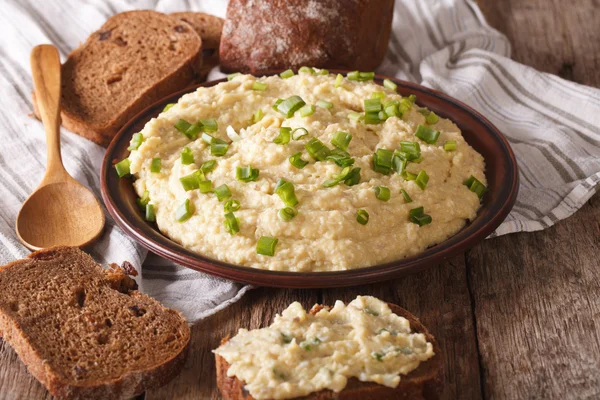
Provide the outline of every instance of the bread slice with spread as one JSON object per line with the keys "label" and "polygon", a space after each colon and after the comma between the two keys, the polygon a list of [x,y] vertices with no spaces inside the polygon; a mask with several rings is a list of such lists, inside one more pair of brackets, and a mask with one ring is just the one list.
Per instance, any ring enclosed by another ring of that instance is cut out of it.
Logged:
{"label": "bread slice with spread", "polygon": [[224,398],[230,400],[299,399],[313,400],[346,399],[437,399],[439,394],[442,357],[438,343],[414,315],[399,307],[368,296],[360,296],[346,306],[340,300],[332,307],[316,305],[307,313],[299,303],[294,303],[278,316],[270,327],[251,331],[241,329],[235,337],[224,339],[220,347],[215,350],[218,386]]}

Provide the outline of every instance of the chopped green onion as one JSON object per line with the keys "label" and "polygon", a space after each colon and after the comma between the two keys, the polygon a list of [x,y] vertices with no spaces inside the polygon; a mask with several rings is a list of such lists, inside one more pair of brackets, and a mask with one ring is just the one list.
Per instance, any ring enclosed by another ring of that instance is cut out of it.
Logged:
{"label": "chopped green onion", "polygon": [[181,161],[182,165],[188,165],[194,163],[194,157],[192,152],[190,148],[185,146],[181,153]]}
{"label": "chopped green onion", "polygon": [[306,105],[299,109],[301,117],[306,117],[312,115],[315,111],[315,106],[313,105]]}
{"label": "chopped green onion", "polygon": [[233,142],[238,141],[242,139],[241,137],[230,124],[226,129],[226,133],[227,135]]}
{"label": "chopped green onion", "polygon": [[401,175],[405,180],[412,181],[416,180],[417,176],[417,174],[412,173],[406,170],[402,171]]}
{"label": "chopped green onion", "polygon": [[408,96],[408,100],[412,102],[410,103],[416,103],[417,99],[416,95],[412,94]]}
{"label": "chopped green onion", "polygon": [[159,173],[161,170],[161,159],[159,158],[153,158],[151,162],[151,164],[150,169],[151,173]]}
{"label": "chopped green onion", "polygon": [[172,108],[172,107],[176,105],[176,103],[170,103],[168,104],[164,107],[164,108],[162,112],[165,112]]}
{"label": "chopped green onion", "polygon": [[279,196],[286,206],[290,207],[294,207],[298,204],[298,200],[295,194],[294,185],[290,182],[283,179],[279,179],[276,186],[275,190],[275,194]]}
{"label": "chopped green onion", "polygon": [[199,181],[198,186],[200,193],[207,193],[212,192],[213,188],[212,185],[212,181],[208,180],[201,180],[203,181]]}
{"label": "chopped green onion", "polygon": [[230,200],[229,200],[224,204],[224,208],[225,212],[232,212],[237,211],[239,210],[241,205],[239,201],[234,199]]}
{"label": "chopped green onion", "polygon": [[216,138],[214,138],[210,144],[211,155],[216,156],[221,156],[225,155],[228,150],[229,146],[230,145],[226,142],[220,139]]}
{"label": "chopped green onion", "polygon": [[487,192],[487,187],[481,182],[472,175],[471,175],[467,181],[466,180],[465,184],[469,189],[471,191],[477,194],[480,199],[484,196],[483,195]]}
{"label": "chopped green onion", "polygon": [[394,91],[398,90],[397,89],[397,84],[392,81],[391,80],[386,78],[386,79],[383,80],[383,86]]}
{"label": "chopped green onion", "polygon": [[201,164],[200,169],[204,174],[207,174],[215,169],[217,165],[217,161],[215,160],[207,160]]}
{"label": "chopped green onion", "polygon": [[289,162],[295,167],[299,169],[303,169],[309,162],[304,160],[301,158],[302,154],[303,153],[299,152],[293,155],[289,158]]}
{"label": "chopped green onion", "polygon": [[255,124],[262,120],[262,119],[264,116],[262,109],[258,109],[253,115],[252,119],[252,123]]}
{"label": "chopped green onion", "polygon": [[139,207],[143,210],[145,210],[150,200],[149,193],[148,189],[147,191],[146,189],[143,193],[142,197],[138,198],[136,201]]}
{"label": "chopped green onion", "polygon": [[364,116],[364,122],[367,124],[378,124],[382,122],[381,118],[379,116],[379,112],[366,112]]}
{"label": "chopped green onion", "polygon": [[300,96],[294,95],[287,99],[277,104],[277,110],[288,118],[291,118],[294,114],[294,113],[300,109],[306,104]]}
{"label": "chopped green onion", "polygon": [[120,178],[130,175],[130,167],[131,163],[129,159],[125,158],[119,162],[114,165],[114,166],[119,177]]}
{"label": "chopped green onion", "polygon": [[364,118],[362,114],[355,112],[351,112],[348,114],[348,118],[353,121],[359,121]]}
{"label": "chopped green onion", "polygon": [[360,172],[361,168],[357,167],[358,168],[353,168],[347,176],[344,182],[347,186],[353,186],[359,183],[361,178]]}
{"label": "chopped green onion", "polygon": [[335,186],[340,183],[340,182],[345,180],[351,171],[351,168],[352,167],[348,166],[343,168],[339,175],[336,176],[331,179],[326,180],[323,184],[323,186],[329,188]]}
{"label": "chopped green onion", "polygon": [[188,139],[192,140],[196,139],[198,134],[202,129],[202,128],[201,124],[197,123],[189,126],[189,128],[184,132],[183,133]]}
{"label": "chopped green onion", "polygon": [[219,202],[232,196],[232,193],[230,189],[227,184],[222,184],[214,189],[214,192]]}
{"label": "chopped green onion", "polygon": [[425,170],[421,170],[417,176],[415,180],[415,182],[423,191],[426,188],[429,178]]}
{"label": "chopped green onion", "polygon": [[439,120],[439,118],[434,112],[430,112],[430,114],[426,116],[426,123],[430,125],[436,124]]}
{"label": "chopped green onion", "polygon": [[403,115],[404,114],[413,108],[413,103],[407,98],[402,98],[400,101],[400,111]]}
{"label": "chopped green onion", "polygon": [[343,75],[338,73],[336,77],[336,78],[334,86],[336,88],[340,87],[342,83],[343,79]]}
{"label": "chopped green onion", "polygon": [[130,151],[134,150],[137,150],[144,140],[143,134],[141,133],[134,133],[131,140],[130,145],[130,146],[126,149]]}
{"label": "chopped green onion", "polygon": [[192,216],[195,211],[195,207],[194,204],[189,200],[191,199],[186,199],[184,203],[183,203],[177,208],[176,213],[176,220],[179,222],[183,222],[187,220]]}
{"label": "chopped green onion", "polygon": [[278,110],[277,106],[283,102],[283,99],[278,98],[275,102],[272,107],[275,111],[279,111]]}
{"label": "chopped green onion", "polygon": [[422,207],[417,207],[419,208],[411,209],[409,212],[409,217],[410,221],[420,226],[423,226],[428,224],[432,222],[432,217],[424,213],[424,208]]}
{"label": "chopped green onion", "polygon": [[425,117],[427,117],[431,112],[431,111],[425,108],[417,110],[417,112],[424,116]]}
{"label": "chopped green onion", "polygon": [[309,134],[308,130],[302,127],[298,127],[300,128],[295,128],[292,132],[292,139],[295,140],[299,140],[303,137]]}
{"label": "chopped green onion", "polygon": [[281,145],[285,145],[289,143],[290,141],[292,128],[288,127],[281,127],[279,131],[279,135],[273,140],[273,143]]}
{"label": "chopped green onion", "polygon": [[258,178],[259,174],[259,170],[251,167],[252,166],[248,166],[244,167],[237,167],[236,172],[236,177],[239,181],[246,182],[256,181]]}
{"label": "chopped green onion", "polygon": [[352,71],[347,74],[347,78],[350,80],[362,81],[366,81],[373,80],[375,75],[374,72],[366,72]]}
{"label": "chopped green onion", "polygon": [[377,186],[374,188],[375,192],[376,198],[383,201],[388,201],[390,198],[390,189],[384,186]]}
{"label": "chopped green onion", "polygon": [[200,169],[188,175],[183,176],[179,179],[185,191],[188,191],[200,188],[200,182],[206,179],[203,172]]}
{"label": "chopped green onion", "polygon": [[345,151],[338,148],[336,148],[331,151],[330,155],[326,157],[326,161],[327,160],[335,162],[338,166],[343,167],[349,166],[353,165],[355,161],[350,155],[350,154]]}
{"label": "chopped green onion", "polygon": [[153,222],[155,221],[155,208],[153,204],[147,204],[146,206],[145,219],[146,221]]}
{"label": "chopped green onion", "polygon": [[258,255],[259,254],[267,256],[273,256],[275,253],[275,249],[278,242],[278,239],[270,237],[261,236],[257,243],[256,251]]}
{"label": "chopped green onion", "polygon": [[384,112],[386,111],[381,111],[378,113],[378,117],[380,121],[384,121],[388,119],[388,115]]}
{"label": "chopped green onion", "polygon": [[328,75],[329,73],[330,72],[326,69],[322,69],[319,71],[319,75]]}
{"label": "chopped green onion", "polygon": [[226,231],[232,235],[234,235],[239,232],[240,228],[239,227],[239,221],[237,217],[232,213],[234,212],[227,212],[224,216],[224,223]]}
{"label": "chopped green onion", "polygon": [[382,352],[372,352],[371,355],[376,360],[381,362],[385,356],[386,355]]}
{"label": "chopped green onion", "polygon": [[267,84],[262,82],[255,81],[252,86],[251,89],[253,90],[262,91],[266,90],[267,86]]}
{"label": "chopped green onion", "polygon": [[286,79],[291,77],[294,76],[294,72],[290,69],[284,71],[278,75],[283,79]]}
{"label": "chopped green onion", "polygon": [[420,146],[418,142],[406,141],[400,141],[400,149],[407,161],[413,161],[418,159],[421,155]]}
{"label": "chopped green onion", "polygon": [[286,208],[283,208],[278,211],[278,215],[279,219],[285,222],[287,222],[294,218],[297,214],[297,212],[294,208],[288,207],[284,207]]}
{"label": "chopped green onion", "polygon": [[227,80],[230,81],[234,79],[236,77],[241,75],[241,73],[237,72],[235,73],[234,73],[227,75]]}
{"label": "chopped green onion", "polygon": [[449,140],[444,143],[443,147],[445,151],[452,151],[456,150],[457,146],[457,142],[454,140]]}
{"label": "chopped green onion", "polygon": [[210,119],[204,119],[199,121],[199,122],[202,126],[202,130],[205,132],[216,132],[218,129],[218,124],[216,120],[217,119],[212,118]]}
{"label": "chopped green onion", "polygon": [[361,224],[361,225],[365,225],[368,223],[369,219],[369,215],[367,211],[363,209],[359,209],[357,212],[356,218],[357,222]]}
{"label": "chopped green onion", "polygon": [[394,153],[390,150],[378,148],[373,156],[372,167],[374,171],[381,173],[385,175],[389,175],[392,167],[392,160]]}
{"label": "chopped green onion", "polygon": [[412,202],[412,199],[408,193],[405,189],[400,189],[400,192],[405,200],[406,203],[408,203]]}
{"label": "chopped green onion", "polygon": [[215,138],[207,133],[203,133],[201,137],[202,140],[206,143],[210,145],[215,139]]}
{"label": "chopped green onion", "polygon": [[391,117],[396,117],[400,118],[402,117],[402,113],[400,112],[399,107],[397,104],[391,104],[388,106],[386,106],[384,110],[388,118]]}
{"label": "chopped green onion", "polygon": [[394,151],[394,155],[392,159],[392,167],[396,173],[401,174],[402,174],[405,169],[408,162],[406,158],[405,159],[406,155],[407,154],[396,151]]}
{"label": "chopped green onion", "polygon": [[385,98],[385,93],[382,91],[376,91],[372,93],[371,98],[372,99],[377,99],[381,100]]}
{"label": "chopped green onion", "polygon": [[432,129],[432,128],[421,125],[419,125],[415,133],[415,136],[420,139],[429,144],[435,144],[440,134],[440,132]]}
{"label": "chopped green onion", "polygon": [[325,100],[318,100],[316,104],[316,106],[321,107],[319,108],[329,109],[333,108],[333,103],[330,102]]}
{"label": "chopped green onion", "polygon": [[347,151],[349,144],[352,139],[352,135],[347,132],[341,131],[337,131],[334,135],[331,141],[332,144],[336,147],[342,150]]}
{"label": "chopped green onion", "polygon": [[179,119],[175,124],[174,127],[180,132],[184,134],[186,133],[187,129],[191,127],[192,124],[183,119]]}
{"label": "chopped green onion", "polygon": [[312,67],[304,66],[303,66],[299,69],[299,73],[308,73],[312,75],[316,74],[315,73],[314,69]]}
{"label": "chopped green onion", "polygon": [[373,98],[369,99],[365,99],[364,102],[364,109],[365,113],[378,112],[382,110],[382,106],[381,101],[379,98]]}
{"label": "chopped green onion", "polygon": [[331,154],[331,150],[324,145],[320,140],[316,138],[311,138],[305,145],[305,147],[308,152],[315,160],[319,161],[323,161]]}

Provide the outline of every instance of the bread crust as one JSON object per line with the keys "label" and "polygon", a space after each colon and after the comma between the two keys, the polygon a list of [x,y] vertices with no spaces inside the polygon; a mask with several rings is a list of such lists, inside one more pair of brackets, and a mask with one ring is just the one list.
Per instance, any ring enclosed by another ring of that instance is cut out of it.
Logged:
{"label": "bread crust", "polygon": [[[421,323],[418,318],[406,310],[394,304],[388,304],[392,312],[407,319],[413,332],[423,333],[428,341],[432,343],[435,356],[420,364],[418,368],[412,371],[407,376],[402,376],[399,385],[395,388],[391,388],[371,382],[362,382],[355,378],[349,379],[347,385],[341,392],[337,393],[330,390],[322,390],[302,397],[298,397],[291,400],[391,400],[400,399],[429,400],[438,399],[441,388],[442,354],[437,341]],[[215,353],[217,384],[225,400],[256,400],[244,389],[245,383],[234,376],[228,378],[227,373],[230,366],[224,358]],[[311,309],[310,313],[314,315],[325,306],[317,305]],[[229,336],[220,341],[222,345],[228,341]]]}

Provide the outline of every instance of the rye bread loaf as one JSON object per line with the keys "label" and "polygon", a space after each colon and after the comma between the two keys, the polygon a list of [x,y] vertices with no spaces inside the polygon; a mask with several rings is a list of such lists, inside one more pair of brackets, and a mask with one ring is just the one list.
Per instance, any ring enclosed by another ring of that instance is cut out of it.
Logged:
{"label": "rye bread loaf", "polygon": [[178,12],[171,15],[191,25],[202,40],[202,67],[199,73],[199,82],[205,80],[211,69],[219,64],[219,49],[224,19],[211,15],[199,12]]}
{"label": "rye bread loaf", "polygon": [[[412,313],[394,304],[388,304],[392,312],[407,319],[410,323],[411,331],[424,334],[428,342],[433,343],[434,357],[420,364],[417,369],[413,370],[407,376],[402,376],[400,382],[396,388],[391,388],[371,382],[362,382],[355,378],[349,379],[347,385],[341,392],[337,393],[330,390],[323,390],[306,396],[294,398],[293,400],[394,400],[398,399],[415,400],[427,400],[438,399],[441,386],[442,356],[439,346],[436,340]],[[225,400],[256,400],[244,389],[245,383],[236,377],[227,377],[229,366],[226,360],[219,355],[215,355],[216,362],[217,384]],[[309,312],[314,315],[325,306],[315,305]],[[228,337],[222,340],[221,344],[228,342]]]}
{"label": "rye bread loaf", "polygon": [[387,49],[392,23],[394,0],[324,0],[318,1],[296,0],[230,0],[227,10],[227,16],[223,29],[220,48],[220,57],[221,69],[228,72],[238,71],[255,74],[274,69],[296,69],[303,65],[323,68],[344,68],[363,71],[372,71],[381,63]]}
{"label": "rye bread loaf", "polygon": [[116,14],[110,18],[80,46],[71,53],[61,69],[62,78],[61,117],[64,127],[103,146],[107,146],[118,131],[125,123],[146,107],[169,94],[184,88],[192,83],[200,69],[202,44],[201,38],[190,25],[174,17],[149,10],[140,10]]}
{"label": "rye bread loaf", "polygon": [[0,267],[0,336],[13,347],[32,375],[45,385],[52,395],[60,399],[125,399],[137,395],[150,388],[161,386],[179,373],[185,361],[190,338],[190,328],[180,313],[163,307],[155,300],[135,290],[135,281],[127,276],[134,268],[125,266],[126,271],[115,265],[106,271],[88,255],[76,248],[58,247],[32,253],[28,258]]}

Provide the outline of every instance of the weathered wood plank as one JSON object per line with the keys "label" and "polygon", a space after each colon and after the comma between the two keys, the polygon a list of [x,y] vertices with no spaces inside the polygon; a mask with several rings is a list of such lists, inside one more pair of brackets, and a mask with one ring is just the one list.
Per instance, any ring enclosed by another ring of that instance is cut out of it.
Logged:
{"label": "weathered wood plank", "polygon": [[4,341],[0,338],[0,400],[8,400],[51,399],[51,397],[42,385],[28,373],[26,368],[12,348]]}

